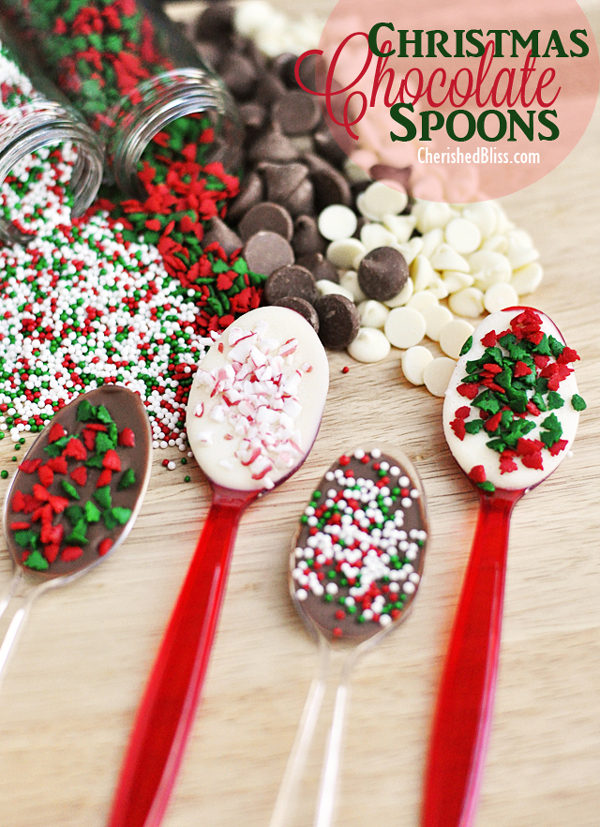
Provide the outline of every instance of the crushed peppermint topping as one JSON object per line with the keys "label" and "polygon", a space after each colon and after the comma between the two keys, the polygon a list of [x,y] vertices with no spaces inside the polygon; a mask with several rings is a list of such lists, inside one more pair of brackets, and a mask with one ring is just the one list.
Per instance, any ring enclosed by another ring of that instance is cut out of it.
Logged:
{"label": "crushed peppermint topping", "polygon": [[[298,348],[298,340],[292,337],[283,343],[267,334],[267,326],[261,321],[254,331],[247,331],[237,326],[232,327],[227,335],[228,351],[226,355],[227,363],[209,371],[199,368],[195,381],[207,390],[213,403],[198,404],[194,410],[195,417],[218,423],[226,423],[230,428],[227,438],[238,442],[234,455],[242,465],[249,468],[253,480],[261,480],[267,489],[275,486],[270,472],[292,469],[303,455],[302,436],[296,422],[303,408],[298,398],[298,389],[304,374],[313,370],[309,364],[303,364],[301,368],[293,367],[291,358]],[[197,436],[202,443],[212,444],[212,430],[206,429]]]}

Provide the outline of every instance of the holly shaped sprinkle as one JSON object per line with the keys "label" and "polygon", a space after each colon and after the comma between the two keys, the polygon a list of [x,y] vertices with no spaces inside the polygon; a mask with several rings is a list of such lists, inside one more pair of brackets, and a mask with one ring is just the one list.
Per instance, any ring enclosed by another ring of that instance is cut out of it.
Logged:
{"label": "holly shaped sprinkle", "polygon": [[[19,517],[8,524],[15,542],[22,550],[20,560],[26,567],[43,572],[58,562],[73,563],[81,558],[90,546],[92,553],[102,556],[110,550],[114,542],[111,532],[127,523],[133,514],[131,509],[119,504],[118,492],[136,485],[135,471],[124,462],[127,450],[135,447],[135,435],[130,427],[120,431],[105,405],[93,406],[84,398],[77,407],[76,420],[78,433],[69,433],[59,421],[51,425],[43,452],[47,458],[24,459],[19,470],[32,479],[28,490],[15,489],[8,510]],[[102,524],[105,536],[91,541],[90,526]],[[113,474],[117,483],[113,488]]]}
{"label": "holly shaped sprinkle", "polygon": [[[466,374],[456,391],[466,402],[457,408],[450,425],[455,435],[462,441],[470,435],[485,433],[488,447],[499,454],[500,474],[511,474],[521,466],[539,470],[544,470],[544,451],[554,456],[563,451],[568,443],[563,437],[562,425],[554,412],[570,404],[576,412],[585,409],[585,401],[577,393],[567,400],[560,392],[561,383],[573,372],[572,364],[580,358],[575,351],[542,330],[542,319],[533,309],[526,309],[511,320],[509,328],[503,331],[490,331],[481,340],[485,352],[479,358],[466,361]],[[486,480],[483,466],[475,466],[468,475],[482,489],[492,491],[495,487]],[[462,355],[468,355],[474,345],[472,337],[463,346]],[[536,427],[540,436],[536,439],[528,436]]]}

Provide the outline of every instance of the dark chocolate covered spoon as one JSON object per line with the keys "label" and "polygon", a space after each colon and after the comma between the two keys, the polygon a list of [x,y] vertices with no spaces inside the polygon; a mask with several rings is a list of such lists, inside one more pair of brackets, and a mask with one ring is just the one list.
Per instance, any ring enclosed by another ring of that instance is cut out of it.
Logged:
{"label": "dark chocolate covered spoon", "polygon": [[35,441],[20,464],[7,492],[4,509],[4,525],[8,549],[14,563],[15,571],[7,592],[0,601],[0,617],[23,581],[28,585],[22,604],[14,614],[0,648],[0,675],[35,598],[45,592],[71,582],[100,562],[120,545],[129,533],[138,514],[149,482],[151,466],[151,429],[144,407],[139,396],[123,387],[107,386],[81,395],[60,410]]}

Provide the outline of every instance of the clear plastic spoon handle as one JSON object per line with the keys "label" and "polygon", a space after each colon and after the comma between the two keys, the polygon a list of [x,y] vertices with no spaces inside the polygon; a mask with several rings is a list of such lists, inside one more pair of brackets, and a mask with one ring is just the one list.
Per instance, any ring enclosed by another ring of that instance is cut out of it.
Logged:
{"label": "clear plastic spoon handle", "polygon": [[[73,579],[71,576],[67,578],[57,578],[43,582],[29,592],[22,605],[17,609],[8,626],[0,647],[0,680],[1,680],[4,669],[19,637],[32,605],[37,598],[44,593],[65,584]],[[11,585],[12,589],[7,593],[8,599],[3,598],[2,612],[5,610],[20,580],[17,572],[13,577]]]}
{"label": "clear plastic spoon handle", "polygon": [[314,734],[326,689],[330,660],[331,651],[328,643],[323,637],[319,637],[319,659],[318,670],[311,684],[309,690],[278,794],[270,822],[269,827],[285,827],[287,817],[291,809],[306,763],[307,757]]}
{"label": "clear plastic spoon handle", "polygon": [[13,575],[9,583],[7,588],[0,598],[0,618],[2,617],[11,600],[23,578],[23,574],[21,568],[15,568]]}

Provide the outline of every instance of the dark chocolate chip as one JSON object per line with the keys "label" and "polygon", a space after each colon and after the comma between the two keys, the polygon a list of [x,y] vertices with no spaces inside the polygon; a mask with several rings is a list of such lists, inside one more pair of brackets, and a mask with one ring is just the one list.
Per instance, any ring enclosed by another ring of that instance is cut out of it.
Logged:
{"label": "dark chocolate chip", "polygon": [[263,184],[261,176],[256,172],[252,172],[244,178],[239,194],[232,202],[228,210],[227,219],[234,224],[242,218],[247,211],[262,200],[263,196]]}
{"label": "dark chocolate chip", "polygon": [[267,279],[264,286],[264,296],[267,303],[273,304],[280,299],[291,296],[302,298],[311,303],[315,302],[318,297],[318,291],[315,280],[311,272],[305,268],[295,264],[289,264],[276,269]]}
{"label": "dark chocolate chip", "polygon": [[314,194],[312,182],[306,179],[295,189],[290,193],[284,201],[284,204],[294,218],[302,214],[314,213]]}
{"label": "dark chocolate chip", "polygon": [[239,224],[239,231],[244,242],[257,232],[262,231],[269,231],[277,233],[282,236],[288,241],[292,240],[293,230],[293,221],[288,211],[280,205],[272,202],[264,202],[256,205],[249,210]]}
{"label": "dark chocolate chip", "polygon": [[297,259],[317,252],[324,252],[326,248],[326,242],[319,232],[316,220],[312,215],[299,215],[294,222],[294,231],[292,241],[292,245]]}
{"label": "dark chocolate chip", "polygon": [[337,167],[342,168],[348,157],[349,153],[345,152],[332,135],[328,127],[324,125],[313,133],[313,139],[316,147],[320,154],[331,163]]}
{"label": "dark chocolate chip", "polygon": [[228,256],[234,252],[241,249],[243,242],[241,238],[223,222],[220,218],[215,216],[211,220],[210,226],[203,239],[203,247],[206,247],[209,243],[217,242]]}
{"label": "dark chocolate chip", "polygon": [[266,187],[266,193],[268,200],[277,203],[284,203],[291,194],[304,182],[308,175],[308,170],[305,165],[297,163],[282,164],[270,163],[263,163],[259,165],[259,169],[263,176]]}
{"label": "dark chocolate chip", "polygon": [[211,42],[228,40],[234,33],[234,18],[235,10],[233,6],[227,3],[217,3],[209,5],[202,13],[196,24],[195,35],[198,40],[205,40]]}
{"label": "dark chocolate chip", "polygon": [[266,132],[258,137],[251,147],[249,153],[249,160],[257,162],[265,161],[274,162],[290,162],[296,160],[300,154],[288,137],[283,134],[278,126],[274,125]]}
{"label": "dark chocolate chip", "polygon": [[255,139],[261,129],[264,125],[266,120],[267,114],[265,107],[253,102],[242,103],[238,108],[238,113],[246,131],[246,135],[251,139]]}
{"label": "dark chocolate chip", "polygon": [[354,303],[346,297],[338,294],[330,294],[318,298],[314,305],[319,318],[319,336],[326,347],[337,350],[345,349],[357,336],[360,326],[360,316]]}
{"label": "dark chocolate chip", "polygon": [[[313,91],[316,91],[316,55],[312,54],[303,59],[300,65],[299,72],[300,79],[305,87]],[[293,65],[291,74],[293,81],[293,86],[297,86],[295,78],[295,64]]]}
{"label": "dark chocolate chip", "polygon": [[272,69],[288,88],[293,89],[299,89],[294,76],[295,66],[298,56],[291,53],[284,53],[277,56],[272,60],[270,65]]}
{"label": "dark chocolate chip", "polygon": [[267,231],[260,231],[246,241],[242,253],[251,271],[269,276],[279,268],[294,262],[294,254],[291,246],[288,241],[279,234]]}
{"label": "dark chocolate chip", "polygon": [[304,135],[313,131],[321,121],[321,112],[317,99],[311,95],[300,90],[289,90],[272,107],[272,117],[279,123],[284,134],[289,136]]}
{"label": "dark chocolate chip", "polygon": [[285,94],[287,90],[285,86],[274,72],[266,71],[260,75],[260,79],[255,91],[255,100],[265,105],[272,104]]}
{"label": "dark chocolate chip", "polygon": [[341,204],[350,207],[352,206],[352,197],[350,187],[345,177],[331,165],[327,165],[328,168],[324,168],[315,172],[311,177],[315,194],[315,204],[317,212],[321,212],[325,207],[335,204]]}
{"label": "dark chocolate chip", "polygon": [[257,79],[257,73],[252,61],[243,55],[237,52],[228,52],[226,58],[221,61],[219,71],[221,78],[233,95],[234,97],[243,99],[248,97],[254,89]]}
{"label": "dark chocolate chip", "polygon": [[218,44],[213,42],[204,41],[196,44],[195,47],[196,51],[200,56],[208,65],[216,70],[218,70],[220,62],[223,57],[223,53]]}
{"label": "dark chocolate chip", "polygon": [[302,266],[307,268],[313,275],[316,281],[324,280],[328,280],[339,284],[339,277],[338,272],[334,265],[319,252],[314,253],[298,258],[297,263]]}
{"label": "dark chocolate chip", "polygon": [[409,275],[408,266],[404,257],[400,252],[390,247],[379,247],[366,254],[361,261],[358,270],[358,284],[367,297],[379,301],[386,301],[397,295],[406,283]]}
{"label": "dark chocolate chip", "polygon": [[294,310],[302,315],[309,323],[318,334],[319,327],[319,318],[317,313],[312,304],[302,298],[295,296],[289,296],[278,300],[274,304],[278,306],[286,307]]}
{"label": "dark chocolate chip", "polygon": [[384,164],[375,164],[369,169],[369,173],[374,180],[389,180],[398,183],[407,190],[409,184],[411,172],[411,166],[400,168]]}

